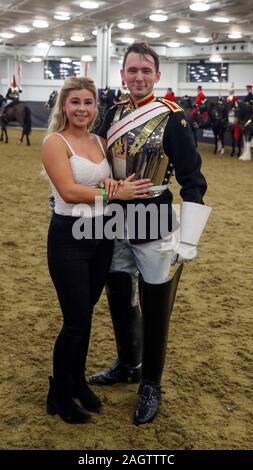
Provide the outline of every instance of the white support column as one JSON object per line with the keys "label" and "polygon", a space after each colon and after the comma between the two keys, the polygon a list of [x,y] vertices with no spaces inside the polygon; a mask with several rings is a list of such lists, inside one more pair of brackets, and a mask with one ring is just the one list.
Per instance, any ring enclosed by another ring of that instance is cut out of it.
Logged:
{"label": "white support column", "polygon": [[174,67],[172,79],[172,83],[171,86],[173,89],[175,96],[178,96],[178,92],[179,74],[179,63],[173,63]]}
{"label": "white support column", "polygon": [[98,29],[97,36],[97,87],[104,89],[109,85],[109,69],[110,65],[111,43],[111,31],[112,25],[106,25]]}

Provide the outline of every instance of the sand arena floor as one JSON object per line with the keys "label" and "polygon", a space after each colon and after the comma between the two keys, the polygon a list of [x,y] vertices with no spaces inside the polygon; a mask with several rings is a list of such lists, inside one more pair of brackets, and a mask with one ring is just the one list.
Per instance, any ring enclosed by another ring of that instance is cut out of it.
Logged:
{"label": "sand arena floor", "polygon": [[[165,371],[163,379],[164,393],[160,412],[153,424],[137,427],[132,424],[132,415],[136,400],[137,385],[117,385],[107,388],[95,388],[104,403],[100,415],[93,415],[91,423],[79,426],[66,424],[58,418],[46,415],[45,402],[48,386],[47,376],[51,373],[52,351],[55,338],[61,326],[61,317],[57,299],[48,274],[46,260],[46,238],[50,215],[47,205],[49,190],[47,182],[41,177],[40,147],[43,135],[42,131],[34,131],[31,136],[32,147],[16,144],[19,131],[11,130],[9,145],[0,144],[0,208],[1,220],[0,243],[1,248],[0,259],[1,360],[0,445],[1,449],[124,449],[165,449],[251,449],[253,441],[253,399],[252,336],[253,327],[252,308],[253,303],[252,282],[253,245],[252,240],[253,162],[242,162],[230,157],[228,148],[223,156],[214,156],[210,145],[200,145],[203,162],[203,171],[210,185],[204,201],[214,209],[199,246],[199,258],[184,269],[171,322]],[[111,324],[104,294],[95,310],[87,369],[89,374],[109,365],[116,355]],[[174,195],[178,189],[174,182]],[[181,201],[177,195],[175,202]]]}

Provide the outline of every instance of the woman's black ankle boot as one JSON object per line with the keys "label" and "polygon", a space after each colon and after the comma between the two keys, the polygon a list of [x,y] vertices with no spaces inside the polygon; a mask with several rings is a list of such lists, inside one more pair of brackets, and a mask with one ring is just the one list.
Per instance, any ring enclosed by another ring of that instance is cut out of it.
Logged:
{"label": "woman's black ankle boot", "polygon": [[88,422],[90,419],[91,415],[75,403],[71,396],[71,389],[70,384],[65,381],[61,380],[55,380],[51,375],[49,378],[49,390],[47,398],[47,410],[48,414],[52,415],[59,414],[60,418],[67,423],[74,424],[80,424]]}
{"label": "woman's black ankle boot", "polygon": [[79,399],[81,403],[83,408],[89,411],[94,412],[99,412],[102,405],[101,401],[96,395],[93,391],[88,385],[85,379],[81,379],[83,380],[77,384],[75,384],[74,383],[72,396]]}

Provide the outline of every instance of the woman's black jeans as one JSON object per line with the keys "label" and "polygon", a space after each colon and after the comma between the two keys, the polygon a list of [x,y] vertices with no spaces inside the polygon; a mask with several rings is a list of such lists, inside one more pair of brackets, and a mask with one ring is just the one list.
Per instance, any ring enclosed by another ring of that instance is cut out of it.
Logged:
{"label": "woman's black jeans", "polygon": [[72,225],[78,218],[53,214],[49,228],[48,237],[48,263],[49,271],[57,293],[63,316],[63,327],[55,342],[53,364],[53,373],[56,380],[77,382],[83,380],[89,342],[93,307],[99,299],[106,281],[111,262],[113,246],[113,240],[82,239],[77,241],[72,234]]}

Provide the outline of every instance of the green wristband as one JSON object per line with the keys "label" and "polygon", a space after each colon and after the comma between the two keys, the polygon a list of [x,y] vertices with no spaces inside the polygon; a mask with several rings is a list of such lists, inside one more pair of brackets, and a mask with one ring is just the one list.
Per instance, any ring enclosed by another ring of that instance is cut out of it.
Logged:
{"label": "green wristband", "polygon": [[103,203],[106,203],[107,202],[107,198],[106,191],[104,188],[99,188],[100,191],[102,195],[103,201]]}

